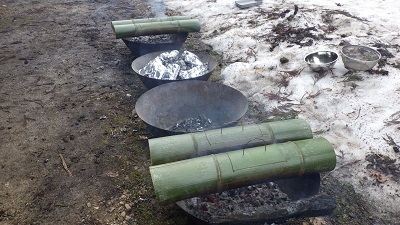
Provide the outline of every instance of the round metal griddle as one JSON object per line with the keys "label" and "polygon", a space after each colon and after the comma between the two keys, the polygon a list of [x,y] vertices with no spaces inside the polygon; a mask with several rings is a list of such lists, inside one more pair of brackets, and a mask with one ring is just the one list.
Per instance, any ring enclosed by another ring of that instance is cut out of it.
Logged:
{"label": "round metal griddle", "polygon": [[[150,78],[139,73],[139,70],[146,66],[149,62],[158,56],[162,53],[167,51],[160,51],[156,52],[150,53],[139,57],[132,62],[131,66],[135,74],[137,74],[142,82],[143,82],[147,89],[150,89],[160,85],[173,82],[177,82],[184,81],[184,80],[164,80],[152,78]],[[207,81],[216,67],[217,65],[217,61],[211,56],[207,54],[203,53],[193,53],[198,56],[201,61],[202,62],[207,64],[208,66],[208,72],[200,76],[186,80],[198,80]]]}
{"label": "round metal griddle", "polygon": [[241,92],[231,87],[221,84],[195,80],[184,81],[169,83],[161,85],[147,91],[137,100],[135,108],[138,115],[144,122],[156,128],[166,131],[172,131],[172,133],[187,133],[187,130],[171,129],[180,121],[202,115],[211,120],[213,129],[227,126],[232,124],[241,118],[246,113],[248,106],[248,100]]}

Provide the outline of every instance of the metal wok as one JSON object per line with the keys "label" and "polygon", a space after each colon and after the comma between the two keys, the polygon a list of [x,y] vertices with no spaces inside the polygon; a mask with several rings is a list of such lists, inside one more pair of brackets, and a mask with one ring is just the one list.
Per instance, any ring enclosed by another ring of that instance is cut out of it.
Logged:
{"label": "metal wok", "polygon": [[[171,41],[169,42],[156,41],[150,42],[145,42],[136,40],[136,38],[124,38],[122,39],[123,41],[130,50],[132,55],[136,58],[149,53],[153,52],[162,51],[175,50],[179,50],[186,40],[188,36],[188,33],[178,33],[174,34],[166,34],[171,37]],[[152,36],[156,39],[157,35]]]}
{"label": "metal wok", "polygon": [[144,122],[154,127],[172,134],[194,132],[199,130],[176,129],[175,125],[180,121],[200,116],[204,116],[212,121],[212,129],[228,126],[240,119],[246,113],[248,106],[248,102],[246,97],[239,91],[231,87],[222,84],[196,80],[184,81],[169,83],[161,85],[147,91],[137,100],[135,108],[138,115]]}
{"label": "metal wok", "polygon": [[[135,74],[137,74],[147,89],[150,89],[162,84],[171,83],[171,82],[184,81],[182,80],[164,80],[152,78],[150,78],[139,73],[139,70],[146,66],[149,62],[158,56],[162,53],[167,51],[157,51],[159,52],[155,52],[144,55],[136,59],[132,62],[131,66]],[[217,65],[217,61],[211,56],[207,54],[203,53],[195,53],[203,63],[207,63],[208,65],[208,69],[207,73],[197,77],[189,79],[184,79],[187,80],[200,80],[207,81],[216,67]]]}

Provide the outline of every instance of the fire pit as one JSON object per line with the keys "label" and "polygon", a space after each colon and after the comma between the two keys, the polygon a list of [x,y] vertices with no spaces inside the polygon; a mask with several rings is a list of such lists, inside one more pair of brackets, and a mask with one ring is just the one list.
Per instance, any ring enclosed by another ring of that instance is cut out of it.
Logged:
{"label": "fire pit", "polygon": [[236,189],[233,189],[222,192],[188,199],[177,202],[177,205],[183,209],[191,218],[196,224],[203,225],[213,224],[226,225],[263,225],[267,223],[282,222],[290,218],[294,218],[324,216],[330,214],[336,207],[335,199],[325,194],[318,194],[320,185],[320,174],[312,174],[300,177],[284,179],[273,182],[268,182]]}
{"label": "fire pit", "polygon": [[131,50],[131,55],[136,58],[149,53],[161,51],[179,50],[188,37],[188,33],[177,33],[173,34],[164,34],[158,35],[144,36],[128,38],[124,38],[122,39],[127,46]]}
{"label": "fire pit", "polygon": [[203,53],[195,53],[195,54],[203,64],[207,65],[208,69],[205,73],[193,78],[186,79],[172,80],[168,80],[152,78],[145,75],[142,69],[152,60],[164,53],[168,51],[158,51],[160,52],[155,52],[144,55],[134,60],[131,65],[133,70],[139,77],[146,87],[149,89],[153,88],[159,85],[173,82],[177,81],[190,80],[200,80],[204,81],[208,80],[216,66],[217,66],[217,62],[214,58],[207,54]]}
{"label": "fire pit", "polygon": [[142,95],[136,102],[136,111],[139,117],[145,122],[155,128],[172,133],[185,133],[224,127],[229,125],[240,119],[247,112],[248,103],[247,99],[242,93],[235,89],[222,84],[196,80],[187,80],[183,81],[164,84],[149,90]]}

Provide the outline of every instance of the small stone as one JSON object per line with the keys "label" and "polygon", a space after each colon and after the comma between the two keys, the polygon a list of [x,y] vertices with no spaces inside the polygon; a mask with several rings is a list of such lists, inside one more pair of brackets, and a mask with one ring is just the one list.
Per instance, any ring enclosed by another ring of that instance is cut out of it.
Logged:
{"label": "small stone", "polygon": [[14,209],[10,209],[8,212],[9,215],[11,216],[15,216],[17,211]]}
{"label": "small stone", "polygon": [[124,210],[121,214],[121,217],[126,217],[126,212]]}
{"label": "small stone", "polygon": [[280,59],[280,63],[284,64],[289,62],[289,59],[285,57],[281,57]]}
{"label": "small stone", "polygon": [[87,205],[87,207],[91,207],[91,203],[88,202]]}
{"label": "small stone", "polygon": [[123,205],[125,206],[126,210],[131,210],[131,206],[128,204]]}
{"label": "small stone", "polygon": [[104,116],[100,116],[100,118],[98,119],[103,120],[107,119],[107,116],[103,115]]}

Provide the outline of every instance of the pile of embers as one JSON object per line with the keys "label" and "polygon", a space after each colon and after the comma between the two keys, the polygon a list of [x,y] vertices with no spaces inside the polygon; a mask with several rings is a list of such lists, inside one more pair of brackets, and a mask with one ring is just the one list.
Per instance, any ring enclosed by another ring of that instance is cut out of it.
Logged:
{"label": "pile of embers", "polygon": [[246,215],[251,216],[256,213],[261,206],[263,211],[270,212],[278,210],[285,203],[291,202],[287,195],[280,190],[276,184],[272,182],[262,184],[254,185],[246,187],[224,191],[220,193],[211,194],[201,197],[196,197],[185,200],[186,207],[188,208],[193,215],[205,221],[209,221],[212,219],[229,217],[233,215],[243,214]]}
{"label": "pile of embers", "polygon": [[170,130],[174,132],[174,131],[194,132],[208,130],[212,128],[213,128],[212,121],[212,120],[203,115],[199,115],[198,117],[194,118],[190,118],[180,121],[174,126],[169,129]]}
{"label": "pile of embers", "polygon": [[[284,222],[291,218],[313,217],[329,215],[336,207],[336,203],[335,199],[325,193],[313,195],[305,198],[297,199],[299,196],[292,195],[295,199],[291,199],[288,194],[282,191],[279,185],[285,185],[285,183],[267,182],[265,183],[224,191],[220,193],[210,194],[199,197],[195,197],[177,202],[177,204],[195,219],[194,221],[200,224],[239,225],[264,225],[267,223],[277,223]],[[295,184],[292,181],[291,185]]]}
{"label": "pile of embers", "polygon": [[174,50],[169,52],[165,52],[161,54],[157,57],[149,62],[144,68],[139,71],[139,73],[150,78],[168,80],[172,80],[189,79],[194,78],[200,76],[204,74],[208,71],[208,65],[204,63],[194,54],[188,51],[183,51],[182,53],[177,50]]}

